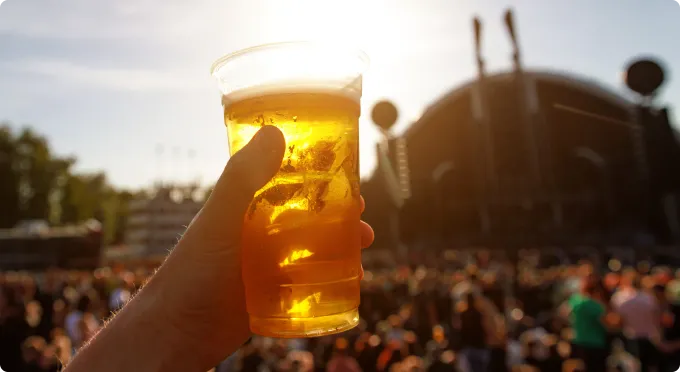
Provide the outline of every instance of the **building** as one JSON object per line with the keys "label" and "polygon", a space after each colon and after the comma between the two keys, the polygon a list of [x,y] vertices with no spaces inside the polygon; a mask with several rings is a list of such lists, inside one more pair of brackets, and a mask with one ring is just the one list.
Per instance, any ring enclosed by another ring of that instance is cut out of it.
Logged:
{"label": "building", "polygon": [[158,188],[150,195],[130,201],[128,223],[126,229],[125,240],[130,250],[139,256],[154,257],[164,257],[177,242],[194,217],[200,210],[203,204],[196,196],[197,187],[162,186]]}
{"label": "building", "polygon": [[[504,20],[513,48],[511,71],[489,75],[485,71],[481,48],[482,23],[479,19],[473,20],[478,74],[476,79],[455,88],[434,102],[405,133],[387,139],[378,146],[378,165],[373,177],[362,184],[362,192],[367,201],[365,217],[382,234],[376,234],[376,245],[387,247],[407,246],[412,253],[420,247],[439,249],[482,246],[504,248],[559,246],[649,246],[661,244],[680,244],[680,215],[678,211],[678,196],[680,192],[680,148],[677,135],[669,122],[668,109],[654,107],[653,97],[666,76],[663,69],[655,60],[638,59],[626,69],[626,84],[640,99],[634,101],[587,78],[576,74],[528,69],[523,67],[512,12],[507,11]],[[394,121],[374,110],[373,116],[387,132]]]}
{"label": "building", "polygon": [[100,266],[102,251],[102,232],[100,223],[93,220],[78,226],[50,227],[43,223],[20,224],[16,227],[11,229],[0,229],[0,271],[11,270],[29,270],[42,271],[51,267],[57,267],[67,269],[92,270]]}
{"label": "building", "polygon": [[[628,85],[642,96],[639,103],[592,80],[572,73],[523,69],[516,49],[513,70],[489,75],[484,72],[482,59],[478,54],[479,77],[456,87],[429,106],[421,117],[401,135],[378,146],[378,154],[387,147],[388,157],[380,157],[373,177],[361,185],[368,206],[365,217],[376,229],[376,245],[394,248],[400,241],[416,251],[419,246],[446,248],[478,246],[495,247],[604,245],[643,245],[680,243],[680,230],[677,198],[680,191],[680,145],[668,118],[668,110],[654,108],[651,99],[653,92],[663,81],[663,69],[647,60],[641,81],[652,81],[650,89],[640,93],[629,80]],[[404,203],[391,200],[385,189],[397,189],[396,177],[388,177],[405,166],[408,171],[409,197]],[[406,154],[396,150],[399,143],[405,144]],[[650,64],[655,75],[647,80]]]}

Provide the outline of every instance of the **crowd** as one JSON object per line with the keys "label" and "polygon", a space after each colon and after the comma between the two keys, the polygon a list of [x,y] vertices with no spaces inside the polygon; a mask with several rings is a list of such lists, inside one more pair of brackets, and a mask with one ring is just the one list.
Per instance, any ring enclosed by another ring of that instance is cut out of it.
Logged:
{"label": "crowd", "polygon": [[[367,263],[361,292],[360,325],[352,330],[338,335],[309,339],[284,340],[254,337],[236,353],[216,367],[216,371],[469,371],[473,372],[492,371],[676,371],[680,365],[680,298],[680,273],[669,267],[641,262],[629,266],[613,258],[606,266],[594,261],[546,263],[540,253],[529,251],[522,253],[519,265],[482,251],[464,252],[458,251],[431,261],[415,259],[398,266]],[[15,272],[0,273],[0,367],[5,371],[57,371],[102,325],[112,312],[117,311],[149,277],[151,270],[116,267],[85,272],[54,269],[39,273]]]}
{"label": "crowd", "polygon": [[143,270],[132,272],[122,270],[114,271],[107,267],[92,272],[72,271],[52,269],[39,273],[17,272],[0,272],[0,367],[6,372],[23,371],[57,371],[61,369],[61,365],[67,363],[75,351],[94,335],[111,313],[121,308],[130,297],[149,276],[149,271]]}

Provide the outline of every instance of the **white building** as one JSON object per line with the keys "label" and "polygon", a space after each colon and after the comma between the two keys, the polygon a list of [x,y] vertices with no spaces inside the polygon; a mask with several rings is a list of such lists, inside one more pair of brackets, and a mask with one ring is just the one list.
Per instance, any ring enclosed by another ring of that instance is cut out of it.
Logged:
{"label": "white building", "polygon": [[167,255],[169,251],[176,243],[194,217],[204,204],[196,198],[196,187],[170,187],[165,186],[157,188],[151,196],[132,200],[129,205],[129,214],[125,238],[130,250],[135,252],[142,256],[162,256]]}

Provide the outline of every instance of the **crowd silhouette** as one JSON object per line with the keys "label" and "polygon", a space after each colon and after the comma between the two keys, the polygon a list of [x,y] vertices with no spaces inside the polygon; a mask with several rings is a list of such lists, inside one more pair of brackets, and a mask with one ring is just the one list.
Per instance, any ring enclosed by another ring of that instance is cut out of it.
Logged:
{"label": "crowd silhouette", "polygon": [[[641,262],[634,266],[626,266],[615,258],[603,266],[587,260],[575,262],[549,260],[538,251],[523,251],[518,265],[482,250],[449,252],[435,262],[415,260],[396,267],[368,261],[362,286],[360,312],[362,319],[358,328],[337,335],[308,339],[272,339],[254,336],[236,353],[216,367],[217,371],[560,371],[675,371],[680,365],[680,272],[675,272],[669,267]],[[103,267],[92,272],[51,269],[40,273],[0,272],[0,366],[7,371],[56,371],[93,336],[111,314],[121,308],[152,274],[151,268]]]}

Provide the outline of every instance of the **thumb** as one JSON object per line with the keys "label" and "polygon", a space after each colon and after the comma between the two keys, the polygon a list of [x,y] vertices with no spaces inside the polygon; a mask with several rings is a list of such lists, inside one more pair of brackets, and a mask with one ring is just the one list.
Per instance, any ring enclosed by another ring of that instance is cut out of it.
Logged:
{"label": "thumb", "polygon": [[201,229],[208,227],[208,231],[203,231],[213,238],[217,238],[224,243],[235,244],[240,239],[244,216],[251,202],[256,191],[265,185],[276,173],[280,168],[285,150],[285,140],[280,130],[273,126],[264,126],[255,135],[248,144],[231,157],[200,214],[200,222],[196,220],[197,224],[208,224]]}

